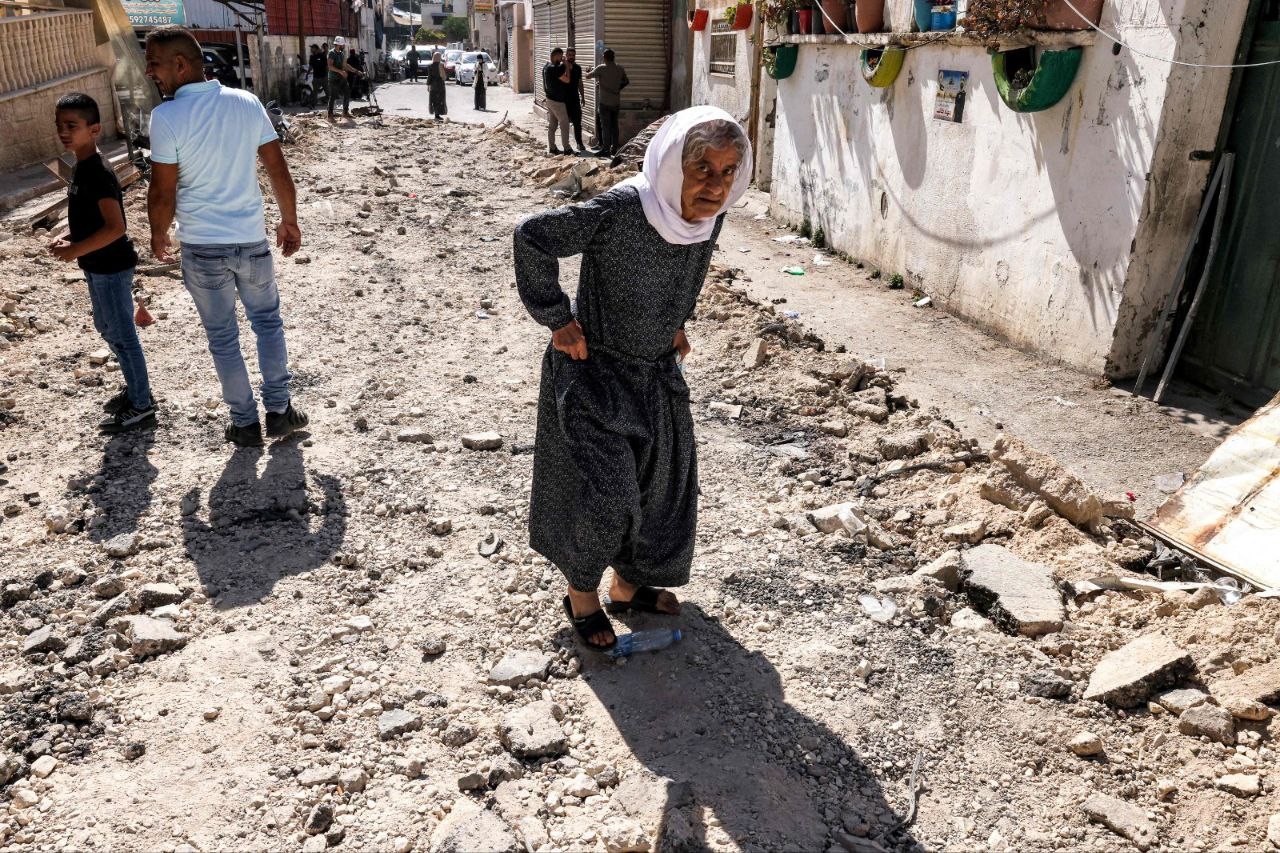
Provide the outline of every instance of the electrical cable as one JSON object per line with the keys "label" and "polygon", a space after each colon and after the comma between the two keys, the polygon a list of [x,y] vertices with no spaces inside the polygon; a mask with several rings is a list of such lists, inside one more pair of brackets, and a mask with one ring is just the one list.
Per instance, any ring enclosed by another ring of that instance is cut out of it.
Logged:
{"label": "electrical cable", "polygon": [[[1253,63],[1231,64],[1215,64],[1190,62],[1162,57],[1139,50],[1095,24],[1077,8],[1071,0],[1063,0],[1066,6],[1091,28],[1108,40],[1135,54],[1152,60],[1185,67],[1211,69],[1245,69],[1280,65],[1280,60],[1275,60]],[[915,45],[891,45],[886,48],[905,51],[927,46],[945,40],[945,34],[940,34],[939,38],[927,40]],[[835,24],[820,4],[816,7],[830,26],[843,36],[850,36]]]}

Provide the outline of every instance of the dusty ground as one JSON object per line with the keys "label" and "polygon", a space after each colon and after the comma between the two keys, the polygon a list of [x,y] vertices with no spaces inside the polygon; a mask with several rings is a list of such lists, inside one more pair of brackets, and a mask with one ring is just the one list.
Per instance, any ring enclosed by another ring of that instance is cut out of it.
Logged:
{"label": "dusty ground", "polygon": [[[1120,710],[1081,697],[1099,658],[1138,636],[1160,632],[1188,649],[1202,685],[1262,667],[1275,654],[1277,602],[1250,597],[1228,608],[1209,593],[1111,593],[1066,603],[1062,628],[1038,639],[1003,633],[970,609],[988,605],[912,571],[984,539],[1048,566],[1063,581],[1143,566],[1152,547],[1118,519],[1080,529],[1007,481],[980,432],[952,428],[971,413],[931,410],[891,350],[884,370],[826,344],[735,280],[763,280],[777,265],[727,239],[690,336],[696,351],[687,368],[698,423],[704,496],[695,573],[680,620],[633,619],[627,628],[677,624],[687,633],[680,645],[618,665],[577,649],[559,611],[561,576],[527,548],[524,534],[537,369],[546,334],[523,314],[512,281],[509,232],[520,216],[560,203],[534,175],[547,165],[531,144],[483,129],[392,119],[331,127],[302,118],[303,141],[288,152],[299,183],[305,261],[277,266],[298,398],[313,414],[310,435],[260,451],[234,451],[219,440],[225,415],[191,301],[173,277],[143,278],[158,323],[143,332],[162,420],[154,435],[104,440],[91,429],[119,374],[88,359],[97,350],[84,287],[42,254],[40,235],[17,234],[0,243],[4,320],[0,404],[3,595],[0,622],[0,850],[390,850],[540,849],[1133,850],[1107,820],[1151,850],[1265,850],[1268,816],[1278,811],[1272,722],[1236,720],[1230,746],[1182,733],[1172,701]],[[848,501],[867,530],[820,534],[805,512]],[[465,450],[459,437],[483,429],[503,434],[499,451]],[[858,596],[874,592],[897,605],[888,622],[872,620]],[[1101,755],[1078,758],[1066,744],[1089,731],[1104,743]],[[1091,820],[1082,805],[1095,792],[1113,796],[1108,817]],[[491,670],[512,649],[530,653],[509,679]],[[743,352],[763,338],[767,359],[748,370]],[[935,467],[871,482],[906,461]],[[132,191],[129,218],[141,236],[142,193]],[[505,543],[488,559],[477,548],[490,531]]]}

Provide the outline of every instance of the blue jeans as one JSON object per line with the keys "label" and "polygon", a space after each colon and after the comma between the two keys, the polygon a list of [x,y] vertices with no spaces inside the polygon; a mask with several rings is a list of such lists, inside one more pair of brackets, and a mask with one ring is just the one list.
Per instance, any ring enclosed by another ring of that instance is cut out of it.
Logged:
{"label": "blue jeans", "polygon": [[238,295],[255,336],[262,383],[260,388],[263,405],[270,412],[285,412],[290,400],[288,385],[292,375],[288,372],[286,348],[270,243],[265,240],[252,244],[195,245],[183,244],[181,252],[184,284],[192,296],[207,335],[209,347],[221,385],[224,400],[230,408],[233,424],[244,427],[259,420],[257,407],[240,347],[236,305]]}
{"label": "blue jeans", "polygon": [[134,270],[130,268],[117,273],[101,274],[86,272],[95,327],[117,359],[127,388],[131,405],[137,410],[150,409],[151,392],[145,358],[135,327],[132,285]]}

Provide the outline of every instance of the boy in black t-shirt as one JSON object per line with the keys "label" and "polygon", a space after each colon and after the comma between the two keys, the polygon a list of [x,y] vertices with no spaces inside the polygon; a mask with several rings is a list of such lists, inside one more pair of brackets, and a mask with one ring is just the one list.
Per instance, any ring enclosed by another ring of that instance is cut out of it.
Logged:
{"label": "boy in black t-shirt", "polygon": [[48,250],[61,261],[77,261],[88,281],[94,324],[118,360],[127,387],[103,405],[109,416],[99,424],[102,431],[111,434],[155,426],[155,404],[151,394],[144,354],[135,329],[132,292],[133,273],[139,259],[126,231],[122,192],[116,176],[97,150],[97,139],[101,132],[99,106],[91,96],[74,92],[61,98],[56,105],[56,127],[60,142],[78,158],[69,190],[69,236],[51,243]]}

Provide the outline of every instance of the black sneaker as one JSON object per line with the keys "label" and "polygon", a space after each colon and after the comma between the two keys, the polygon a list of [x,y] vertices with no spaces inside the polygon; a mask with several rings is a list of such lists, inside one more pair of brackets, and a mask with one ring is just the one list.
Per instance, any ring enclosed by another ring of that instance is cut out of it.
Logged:
{"label": "black sneaker", "polygon": [[246,426],[237,426],[233,424],[227,427],[224,434],[227,441],[242,447],[260,447],[264,444],[260,422],[256,421]]}
{"label": "black sneaker", "polygon": [[548,152],[551,155],[555,156],[559,156],[564,153],[559,148],[553,147],[549,147]]}
{"label": "black sneaker", "polygon": [[266,417],[266,431],[268,436],[275,438],[285,437],[298,430],[305,428],[309,424],[309,419],[305,412],[297,408],[291,402],[283,413],[267,412]]}
{"label": "black sneaker", "polygon": [[133,408],[130,404],[103,420],[99,424],[100,431],[106,434],[118,434],[140,429],[150,429],[156,427],[156,411],[154,405],[141,410]]}
{"label": "black sneaker", "polygon": [[[103,410],[109,414],[115,414],[122,411],[130,405],[130,401],[127,387],[103,403]],[[150,406],[153,410],[156,405],[154,395],[150,395]]]}
{"label": "black sneaker", "polygon": [[119,392],[103,403],[103,410],[109,414],[115,414],[127,408],[130,402],[129,396],[127,388],[122,388]]}

